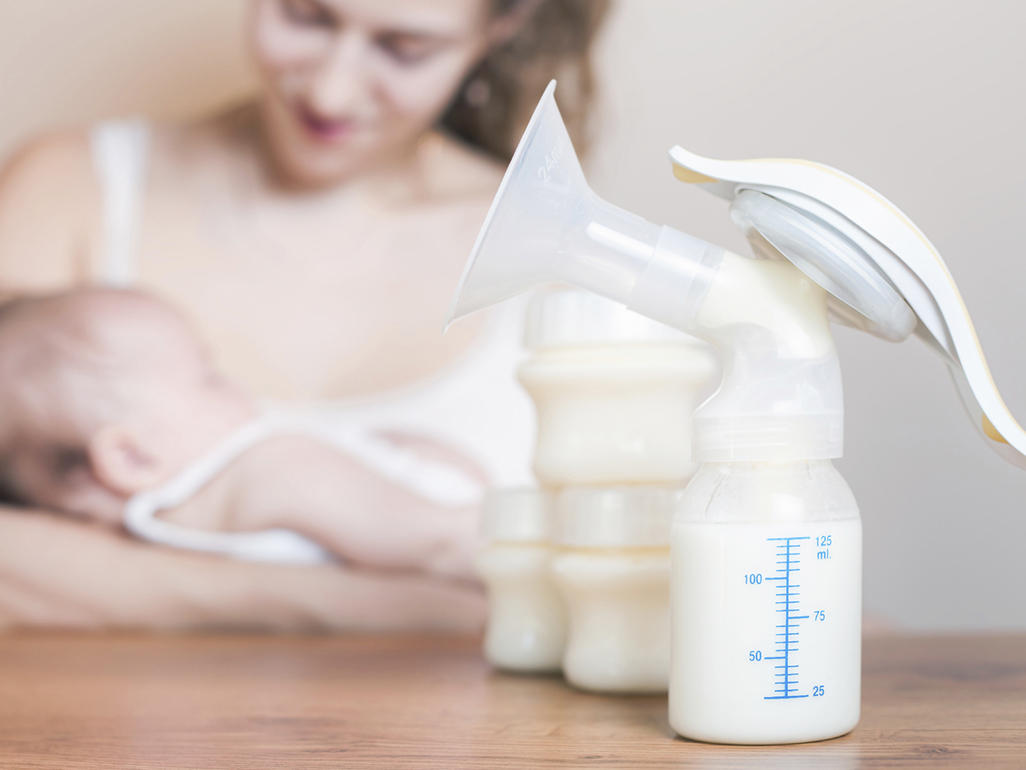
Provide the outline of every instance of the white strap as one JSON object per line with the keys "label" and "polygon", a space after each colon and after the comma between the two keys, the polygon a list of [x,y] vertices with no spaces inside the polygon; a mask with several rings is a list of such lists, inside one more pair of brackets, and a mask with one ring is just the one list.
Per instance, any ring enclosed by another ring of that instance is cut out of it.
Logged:
{"label": "white strap", "polygon": [[[437,505],[449,507],[467,506],[479,503],[486,489],[481,481],[464,470],[442,462],[425,459],[413,450],[404,448],[365,429],[344,429],[319,422],[303,426],[298,432],[319,440],[356,458],[388,480]],[[276,430],[283,433],[297,433],[296,423],[286,420],[278,423]]]}
{"label": "white strap", "polygon": [[183,549],[227,555],[242,560],[295,564],[316,564],[333,560],[333,556],[318,544],[290,530],[272,529],[255,532],[211,532],[192,529],[154,517],[157,511],[176,507],[186,501],[243,452],[271,435],[275,428],[271,421],[261,419],[247,425],[162,487],[136,495],[127,502],[123,514],[126,529],[141,539]]}
{"label": "white strap", "polygon": [[93,129],[90,136],[94,165],[100,182],[103,208],[102,257],[100,281],[115,286],[129,286],[136,278],[137,241],[142,209],[147,156],[149,143],[149,129],[143,121],[117,121],[98,124]]}
{"label": "white strap", "polygon": [[286,529],[273,529],[257,532],[210,532],[190,529],[155,517],[155,512],[180,506],[247,449],[268,438],[279,435],[307,435],[349,453],[386,478],[439,505],[458,506],[478,502],[485,489],[478,480],[456,468],[421,458],[411,451],[399,448],[362,430],[329,430],[321,425],[277,415],[266,414],[245,426],[162,487],[136,495],[127,502],[123,514],[126,529],[141,539],[184,549],[221,554],[244,560],[297,564],[323,563],[334,559],[333,554],[304,536]]}

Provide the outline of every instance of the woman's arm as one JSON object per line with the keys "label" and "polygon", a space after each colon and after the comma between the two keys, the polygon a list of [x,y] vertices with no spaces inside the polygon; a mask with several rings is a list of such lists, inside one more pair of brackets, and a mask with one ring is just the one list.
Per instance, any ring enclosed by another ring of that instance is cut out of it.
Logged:
{"label": "woman's arm", "polygon": [[63,289],[88,278],[92,243],[102,207],[98,182],[93,168],[87,132],[79,131],[41,136],[25,144],[0,164],[0,295]]}
{"label": "woman's arm", "polygon": [[[430,501],[368,467],[362,461],[319,440],[298,436],[284,436],[269,440],[251,449],[242,459],[239,489],[228,524],[232,529],[255,530],[280,527],[300,532],[337,554],[346,562],[371,568],[420,571],[465,579],[476,579],[472,561],[478,543],[479,513],[477,505],[449,506]],[[389,435],[388,440],[416,452],[418,456],[461,471],[485,486],[483,474],[460,456],[441,447]]]}
{"label": "woman's arm", "polygon": [[104,528],[42,512],[0,508],[0,627],[136,628],[169,629],[212,627],[253,628],[281,630],[318,628],[376,630],[443,629],[469,631],[479,627],[484,615],[484,600],[478,591],[431,577],[343,569],[336,566],[293,567],[242,562],[141,544]]}

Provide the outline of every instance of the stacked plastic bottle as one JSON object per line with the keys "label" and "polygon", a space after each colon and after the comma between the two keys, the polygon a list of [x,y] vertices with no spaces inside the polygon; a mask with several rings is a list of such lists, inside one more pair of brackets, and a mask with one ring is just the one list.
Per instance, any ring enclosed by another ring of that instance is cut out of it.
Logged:
{"label": "stacked plastic bottle", "polygon": [[551,496],[543,490],[527,488],[493,490],[484,500],[482,528],[486,542],[477,557],[477,569],[487,588],[489,597],[489,618],[484,641],[485,658],[494,666],[508,670],[530,672],[547,672],[560,670],[565,640],[565,610],[549,573],[553,553]]}
{"label": "stacked plastic bottle", "polygon": [[[537,295],[529,308],[524,343],[531,353],[518,370],[518,378],[537,408],[537,440],[533,467],[540,489],[497,491],[487,503],[486,531],[489,541],[479,562],[491,599],[491,617],[486,635],[486,655],[493,664],[506,669],[542,671],[561,667],[570,684],[586,689],[611,692],[659,692],[667,689],[669,673],[669,622],[670,538],[672,515],[695,468],[691,460],[691,414],[716,381],[716,360],[707,344],[586,291],[561,288]],[[539,558],[517,578],[497,568],[499,549],[509,546],[495,534],[515,530],[532,533]],[[536,607],[510,610],[509,593],[529,594],[528,585],[534,585]],[[539,655],[540,638],[555,639],[563,633],[556,658]],[[556,591],[566,616],[551,611]],[[547,632],[528,618],[548,617]],[[545,599],[536,591],[544,585]]]}

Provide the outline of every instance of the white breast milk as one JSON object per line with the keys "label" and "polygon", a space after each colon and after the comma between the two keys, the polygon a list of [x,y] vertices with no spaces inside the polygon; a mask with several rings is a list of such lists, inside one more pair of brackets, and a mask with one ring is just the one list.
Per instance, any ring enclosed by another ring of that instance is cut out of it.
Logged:
{"label": "white breast milk", "polygon": [[568,610],[568,633],[562,670],[570,683],[584,689],[609,692],[661,692],[667,689],[670,660],[670,627],[669,604],[670,561],[669,537],[673,509],[683,493],[680,487],[626,486],[618,487],[565,489],[556,497],[558,551],[551,568]]}
{"label": "white breast milk", "polygon": [[477,567],[488,591],[489,615],[485,633],[484,650],[486,659],[496,667],[518,671],[557,671],[563,655],[566,630],[565,611],[549,571],[553,554],[551,497],[545,492],[528,488],[494,490],[485,500],[483,514],[483,532],[487,542],[477,557]]}
{"label": "white breast milk", "polygon": [[842,735],[856,726],[860,709],[861,525],[855,502],[846,483],[828,460],[807,462],[707,464],[702,467],[687,490],[674,519],[672,539],[673,654],[669,706],[670,724],[683,736],[702,741],[751,744],[813,741]]}
{"label": "white breast milk", "polygon": [[526,343],[533,355],[518,368],[519,379],[534,401],[537,414],[537,441],[534,459],[534,472],[541,484],[555,488],[570,485],[636,483],[680,483],[695,471],[691,458],[691,419],[696,405],[711,389],[716,368],[714,356],[707,344],[585,291],[568,289],[548,292],[535,299],[528,313]]}

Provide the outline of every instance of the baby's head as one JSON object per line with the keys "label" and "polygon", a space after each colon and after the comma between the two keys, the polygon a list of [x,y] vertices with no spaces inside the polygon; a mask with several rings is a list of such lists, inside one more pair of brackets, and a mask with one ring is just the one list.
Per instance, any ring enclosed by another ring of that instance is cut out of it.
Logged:
{"label": "baby's head", "polygon": [[91,288],[12,301],[0,306],[0,483],[7,497],[19,502],[109,520],[118,520],[124,500],[167,479],[255,413],[251,399],[217,373],[203,346],[181,316],[154,297],[135,291]]}

